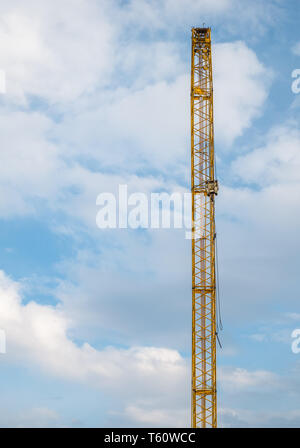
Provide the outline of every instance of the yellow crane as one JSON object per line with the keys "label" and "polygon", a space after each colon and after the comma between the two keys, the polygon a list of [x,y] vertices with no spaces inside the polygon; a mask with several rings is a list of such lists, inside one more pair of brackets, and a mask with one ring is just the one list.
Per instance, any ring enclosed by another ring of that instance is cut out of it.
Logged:
{"label": "yellow crane", "polygon": [[218,192],[218,183],[215,177],[213,107],[212,61],[211,52],[211,28],[192,28],[191,83],[191,182],[192,204],[192,355],[192,427],[217,427],[216,357],[216,271],[215,242],[216,237],[215,224],[215,197]]}

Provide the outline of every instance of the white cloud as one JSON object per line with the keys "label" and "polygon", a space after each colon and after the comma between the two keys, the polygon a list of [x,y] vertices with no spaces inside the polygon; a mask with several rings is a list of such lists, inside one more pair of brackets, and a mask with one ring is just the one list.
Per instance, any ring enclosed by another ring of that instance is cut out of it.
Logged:
{"label": "white cloud", "polygon": [[238,408],[234,409],[230,408],[221,408],[219,412],[220,417],[221,427],[234,428],[258,427],[263,428],[284,428],[293,427],[298,428],[300,420],[300,409],[289,409],[282,411],[272,411],[274,410],[266,411],[250,410],[242,408]]}
{"label": "white cloud", "polygon": [[[250,315],[257,320],[257,307],[259,303],[261,317],[274,312],[275,304],[284,303],[288,311],[298,312],[298,296],[295,292],[297,283],[299,240],[297,236],[300,222],[299,169],[300,140],[297,128],[294,122],[275,127],[263,137],[263,142],[260,147],[238,157],[232,164],[230,172],[231,179],[238,181],[238,185],[229,187],[222,184],[217,201],[217,211],[218,215],[220,280],[222,287],[222,295],[227,304],[223,311],[229,319],[241,319],[241,315],[248,320]],[[232,306],[235,310],[234,317],[230,311]],[[243,307],[239,306],[242,299]]]}
{"label": "white cloud", "polygon": [[204,21],[206,26],[213,24],[213,32],[217,25],[222,24],[221,32],[225,30],[230,33],[234,34],[238,32],[247,34],[251,33],[251,37],[256,36],[261,36],[269,25],[280,19],[281,13],[276,1],[271,0],[263,3],[258,0],[254,0],[242,3],[238,0],[131,0],[124,6],[126,7],[115,12],[119,20],[126,25],[133,35],[146,30],[151,33],[162,30],[169,35],[174,34],[178,29],[183,30],[189,29],[193,26],[202,26]]}
{"label": "white cloud", "polygon": [[[232,164],[232,174],[240,181],[245,184],[256,185],[256,189],[249,187],[240,187],[234,188],[224,187],[221,193],[223,198],[220,202],[221,212],[239,221],[251,226],[262,233],[262,238],[267,242],[272,239],[277,241],[277,252],[281,246],[279,242],[280,236],[286,227],[290,230],[284,242],[286,251],[293,245],[298,245],[293,236],[300,222],[300,216],[298,212],[299,197],[298,193],[300,180],[299,174],[300,160],[300,135],[294,123],[273,128],[266,137],[263,146],[237,158]],[[268,250],[273,250],[268,245]],[[265,233],[267,229],[271,230]]]}
{"label": "white cloud", "polygon": [[176,350],[152,347],[132,347],[128,349],[121,349],[110,347],[98,351],[85,342],[80,348],[68,336],[72,324],[60,307],[43,306],[31,301],[23,306],[20,285],[12,281],[1,270],[0,275],[0,327],[5,330],[7,341],[7,353],[4,358],[9,362],[16,363],[33,363],[49,374],[94,385],[119,396],[120,400],[128,400],[133,396],[145,399],[168,401],[175,403],[184,393],[187,374],[186,362]]}
{"label": "white cloud", "polygon": [[[68,260],[60,264],[59,269],[64,279],[60,283],[54,295],[63,303],[64,310],[78,323],[75,336],[80,338],[93,337],[100,331],[102,335],[117,344],[125,339],[130,344],[162,344],[168,347],[176,346],[185,352],[189,346],[189,324],[190,302],[181,299],[189,294],[190,264],[190,241],[185,240],[183,230],[161,230],[138,234],[129,231],[113,230],[109,233],[98,229],[97,233],[99,240],[99,252],[92,254],[88,251],[80,251],[72,261]],[[170,310],[170,297],[172,297],[172,310]],[[168,319],[171,311],[172,318]],[[167,327],[165,321],[169,320]]]}
{"label": "white cloud", "polygon": [[264,146],[254,150],[247,154],[239,157],[234,162],[232,167],[234,171],[244,183],[254,183],[263,188],[273,185],[293,184],[300,181],[300,132],[294,124],[277,127],[272,129],[266,139]]}
{"label": "white cloud", "polygon": [[120,42],[120,50],[117,52],[114,64],[122,73],[122,77],[126,79],[125,85],[130,84],[131,88],[142,90],[145,86],[157,82],[175,80],[175,78],[186,71],[186,67],[183,60],[180,52],[181,46],[178,42],[163,40],[146,42],[138,40],[134,40],[129,43],[131,44]]}
{"label": "white cloud", "polygon": [[119,89],[115,92],[100,96],[95,105],[94,102],[66,117],[64,121],[54,129],[54,136],[64,141],[64,145],[71,154],[90,158],[105,168],[135,172],[140,169],[151,168],[158,169],[162,172],[166,171],[166,167],[171,166],[178,171],[178,161],[187,159],[188,155],[187,147],[188,135],[189,103],[189,83],[187,75],[182,75],[168,82],[162,81],[147,84],[141,88],[135,89],[127,88]]}
{"label": "white cloud", "polygon": [[0,201],[0,215],[5,218],[22,215],[37,215],[42,200],[47,211],[55,212],[60,211],[91,229],[96,229],[95,219],[97,210],[95,203],[98,194],[105,191],[116,192],[119,184],[128,184],[129,191],[136,191],[149,192],[166,184],[162,179],[151,176],[138,176],[134,174],[119,174],[113,175],[103,172],[92,171],[79,163],[65,149],[64,145],[58,144],[50,137],[55,127],[54,122],[40,112],[13,111],[8,109],[3,109],[0,113],[0,128],[2,148],[0,158],[0,182],[2,194]]}
{"label": "white cloud", "polygon": [[267,97],[268,89],[270,82],[270,73],[258,59],[254,51],[247,47],[245,43],[241,41],[230,43],[222,43],[214,45],[213,49],[214,79],[215,126],[215,137],[223,145],[231,145],[236,138],[242,135],[243,131],[251,126],[253,120],[261,114],[264,103]]}
{"label": "white cloud", "polygon": [[59,415],[54,411],[47,408],[43,407],[41,408],[34,408],[30,410],[23,411],[16,420],[17,420],[16,427],[23,428],[27,427],[28,428],[34,428],[41,427],[39,428],[54,427],[59,424]]}
{"label": "white cloud", "polygon": [[300,42],[297,42],[297,43],[293,45],[292,49],[292,53],[298,56],[300,56]]}
{"label": "white cloud", "polygon": [[105,13],[105,2],[100,9],[95,1],[84,2],[77,0],[62,2],[57,1],[45,2],[30,1],[25,4],[17,0],[13,0],[8,4],[1,4],[0,36],[1,68],[5,70],[7,83],[7,95],[17,101],[26,102],[26,95],[36,95],[52,103],[73,100],[82,94],[87,93],[94,89],[97,84],[103,82],[111,70],[111,58],[112,50],[111,43],[113,35],[112,27]]}
{"label": "white cloud", "polygon": [[[49,374],[70,380],[80,381],[109,393],[112,399],[117,399],[117,406],[112,400],[111,411],[108,420],[118,427],[122,421],[128,426],[166,426],[175,427],[188,425],[189,405],[189,374],[186,362],[176,350],[153,347],[133,347],[126,349],[108,347],[102,350],[96,350],[86,343],[79,347],[68,336],[73,325],[65,315],[63,308],[40,305],[34,302],[22,304],[21,286],[0,272],[0,326],[7,332],[7,353],[4,360],[10,363],[34,364]],[[244,368],[221,367],[218,372],[219,388],[230,397],[243,394],[260,394],[292,392],[298,387],[297,376],[282,377],[268,370],[248,370]],[[21,416],[17,418],[19,426],[59,426],[59,418],[56,413],[48,409],[37,408],[25,418]],[[239,410],[233,411],[221,411],[221,424],[225,426],[241,426],[245,424],[259,426],[259,422],[251,418],[252,409],[239,414]],[[273,415],[266,406],[264,413],[264,421],[271,425],[280,415]],[[295,423],[292,418],[286,423],[291,425]]]}
{"label": "white cloud", "polygon": [[[35,95],[51,103],[61,103],[73,101],[82,95],[94,92],[96,87],[103,86],[113,74],[116,84],[120,78],[131,74],[134,80],[141,78],[141,74],[148,80],[160,80],[182,70],[182,63],[178,54],[178,47],[171,38],[174,34],[174,22],[177,27],[190,27],[197,16],[217,17],[221,18],[225,11],[235,12],[235,2],[231,0],[172,1],[168,0],[161,1],[133,0],[121,6],[116,0],[112,2],[104,0],[100,3],[94,0],[83,2],[79,0],[68,0],[62,4],[57,0],[45,3],[29,0],[26,5],[18,0],[13,0],[8,4],[1,4],[0,34],[1,68],[6,72],[7,84],[7,93],[10,99],[26,103],[26,95]],[[151,32],[163,28],[167,33],[168,39],[143,43],[135,31],[144,31],[150,28]],[[259,13],[260,20],[264,18],[264,14]],[[128,41],[124,40],[124,35],[128,36]]]}
{"label": "white cloud", "polygon": [[235,409],[219,407],[218,414],[219,427],[225,428],[236,427],[234,428],[240,427],[244,427],[248,426],[247,422],[241,420],[241,413],[244,417],[244,412],[243,414],[236,410]]}
{"label": "white cloud", "polygon": [[[186,140],[188,125],[188,77],[180,76],[172,83],[159,82],[152,86],[147,86],[142,90],[131,93],[104,111],[108,126],[103,123],[103,127],[110,132],[111,137],[113,134],[113,126],[117,126],[118,132],[118,139],[120,143],[126,141],[133,146],[133,150],[137,159],[140,157],[156,168],[171,164],[175,165],[176,161],[180,158],[184,157],[186,150]],[[120,144],[116,151],[121,152],[123,148]]]}
{"label": "white cloud", "polygon": [[41,428],[60,427],[60,417],[58,413],[46,407],[33,407],[35,408],[24,409],[17,412],[13,412],[9,409],[4,409],[0,408],[0,428]]}
{"label": "white cloud", "polygon": [[265,341],[266,337],[266,335],[261,333],[255,333],[251,335],[250,334],[250,338],[258,342],[261,342]]}
{"label": "white cloud", "polygon": [[188,427],[190,422],[188,409],[179,409],[169,408],[165,409],[161,408],[153,409],[147,409],[147,406],[139,405],[129,405],[124,409],[123,417],[136,424],[146,427]]}
{"label": "white cloud", "polygon": [[[128,171],[152,167],[168,174],[186,176],[186,168],[189,154],[187,150],[189,139],[189,76],[176,71],[174,64],[167,64],[172,75],[170,79],[164,79],[166,74],[162,68],[153,72],[155,77],[160,73],[161,81],[150,82],[152,74],[148,75],[148,84],[138,88],[120,88],[115,93],[101,94],[97,102],[86,104],[68,117],[58,126],[54,130],[55,137],[61,139],[70,153],[92,158],[105,167],[125,166]],[[243,41],[214,45],[215,122],[215,130],[216,138],[228,146],[247,129],[261,112],[267,95],[270,78],[268,70],[260,63],[255,54]],[[158,51],[158,59],[157,66],[165,67],[164,58]],[[174,50],[174,57],[169,53],[168,60],[175,62],[179,56]],[[144,70],[139,68],[135,77],[138,79],[140,73],[144,79]],[[135,52],[136,45],[132,46]]]}
{"label": "white cloud", "polygon": [[[29,195],[40,197],[48,197],[57,192],[57,185],[53,180],[55,173],[63,169],[64,165],[59,159],[58,147],[46,139],[46,135],[52,125],[52,121],[40,113],[27,113],[19,111],[14,112],[4,109],[0,114],[0,127],[2,148],[1,153],[0,181],[6,189],[11,189],[12,193],[20,194],[20,200]],[[9,211],[10,205],[6,204]],[[2,199],[8,202],[7,198]]]}
{"label": "white cloud", "polygon": [[[188,109],[189,88],[179,44],[170,38],[174,32],[173,22],[179,27],[188,27],[203,14],[217,14],[222,21],[235,1],[173,1],[157,2],[135,1],[122,11],[112,2],[86,2],[25,2],[11,0],[14,10],[4,4],[0,5],[0,48],[7,77],[7,95],[3,101],[25,102],[29,95],[37,96],[34,102],[40,113],[18,112],[3,109],[0,128],[3,159],[1,165],[1,217],[38,212],[32,198],[42,199],[50,209],[61,210],[90,228],[95,226],[95,198],[100,191],[113,191],[119,183],[129,183],[133,189],[143,191],[170,186],[166,179],[132,175],[134,171],[155,168],[168,177],[186,174],[189,155]],[[162,420],[172,426],[182,425],[185,420],[186,363],[177,351],[169,348],[134,346],[126,350],[109,347],[103,350],[96,350],[86,343],[79,347],[73,343],[70,334],[75,334],[80,325],[108,328],[119,323],[122,342],[147,335],[148,340],[163,340],[168,347],[180,340],[186,342],[183,314],[190,307],[182,303],[189,286],[188,262],[183,262],[189,253],[176,237],[160,233],[151,240],[128,239],[123,246],[119,237],[114,239],[114,248],[105,253],[105,240],[94,238],[98,250],[101,245],[100,274],[97,263],[89,270],[90,253],[72,262],[73,268],[59,292],[64,303],[56,307],[43,306],[33,302],[23,305],[18,285],[2,274],[0,278],[0,326],[7,330],[8,361],[31,363],[54,375],[103,387],[121,397],[124,418],[142,425],[156,425]],[[239,188],[223,188],[221,209],[234,220],[221,236],[227,245],[225,269],[230,273],[226,276],[228,300],[226,308],[231,313],[230,304],[239,302],[238,312],[257,311],[256,302],[272,301],[282,283],[285,297],[294,275],[285,261],[298,249],[293,237],[299,226],[299,212],[296,185],[298,181],[298,133],[288,129],[274,134],[263,147],[239,159],[232,167],[246,182],[256,182],[262,191]],[[262,111],[270,83],[269,72],[245,42],[216,44],[214,61],[216,136],[223,144],[230,145],[249,127]],[[224,372],[223,381],[233,391],[260,390],[264,381],[276,383],[277,377],[265,370],[250,372],[242,368]],[[241,18],[257,30],[264,10],[246,7],[247,11]],[[47,102],[60,104],[58,111],[66,113],[56,124],[45,116],[55,111],[48,108]],[[38,414],[55,423],[56,417],[50,410],[36,409],[31,417],[39,425]],[[147,26],[149,46],[134,37]],[[155,285],[145,293],[145,269]],[[168,40],[152,38],[156,29],[165,30]],[[167,327],[163,316],[170,312],[170,296],[172,300],[172,320]],[[281,264],[277,268],[265,258],[280,256]],[[127,268],[128,279],[120,277],[119,266]],[[101,90],[107,80],[112,83],[111,91]],[[132,309],[146,320],[134,321]],[[103,174],[107,167],[122,174]],[[145,400],[132,401],[133,392]],[[162,310],[160,318],[153,318],[158,308]],[[69,224],[59,223],[68,233]],[[279,205],[281,209],[280,216],[274,221]],[[288,142],[286,152],[280,149]],[[71,284],[77,278],[80,286]],[[236,16],[243,12],[238,6]],[[133,329],[139,324],[139,333]]]}
{"label": "white cloud", "polygon": [[146,29],[154,30],[161,29],[166,29],[169,33],[173,33],[174,25],[178,27],[202,25],[203,21],[197,25],[197,18],[202,18],[205,13],[205,17],[220,16],[233,5],[233,0],[186,0],[183,2],[179,0],[130,0],[124,9],[118,12],[123,22],[130,26],[134,23],[137,30]]}
{"label": "white cloud", "polygon": [[[0,113],[1,150],[0,161],[0,182],[2,194],[0,201],[0,215],[5,218],[9,218],[22,215],[37,215],[41,203],[49,210],[57,209],[60,202],[66,200],[67,192],[80,182],[80,188],[84,182],[84,169],[77,168],[77,164],[67,160],[67,155],[63,155],[59,146],[47,137],[53,127],[53,121],[40,112],[15,111],[5,108]],[[94,202],[94,196],[89,202]]]}
{"label": "white cloud", "polygon": [[222,387],[227,393],[230,392],[238,393],[241,391],[249,391],[253,390],[256,392],[262,391],[264,392],[273,388],[277,388],[275,389],[278,390],[280,382],[279,376],[272,372],[264,370],[260,370],[250,371],[246,369],[242,368],[238,368],[222,367],[219,372],[219,376]]}
{"label": "white cloud", "polygon": [[[30,95],[36,95],[39,112],[33,113],[25,109],[15,112],[6,107],[1,116],[2,155],[5,162],[1,164],[2,196],[0,206],[1,217],[36,213],[36,205],[32,199],[43,199],[48,209],[61,211],[91,227],[94,227],[94,199],[100,191],[111,191],[124,176],[110,176],[102,173],[107,168],[130,173],[146,169],[154,169],[175,178],[186,179],[189,154],[187,150],[189,139],[189,78],[185,74],[180,44],[172,40],[150,40],[146,45],[138,37],[116,43],[127,23],[123,16],[129,17],[141,4],[137,1],[117,12],[116,23],[123,21],[119,28],[108,20],[117,5],[105,2],[100,6],[94,1],[86,3],[75,0],[77,7],[67,14],[71,1],[62,8],[55,1],[43,8],[33,0],[29,2],[25,11],[21,2],[14,0],[15,8],[1,5],[0,33],[4,68],[7,73],[8,84],[7,105],[12,98],[24,101]],[[220,100],[216,101],[216,134],[231,143],[253,120],[262,104],[264,96],[261,78],[265,72],[255,55],[243,42],[216,45],[216,89],[220,91]],[[219,13],[230,6],[228,1],[212,3],[204,1],[190,4],[189,15],[200,9]],[[182,5],[177,1],[171,12],[167,3],[146,4],[145,11],[165,10],[165,14],[182,14]],[[67,112],[58,124],[45,116],[55,111],[46,107],[47,102],[60,104],[59,111]],[[117,87],[101,90],[108,77],[116,67],[117,71],[112,81]],[[237,89],[237,83],[246,88],[251,87],[256,92],[249,104],[248,92]],[[228,61],[235,66],[234,89],[228,73]],[[165,178],[151,185],[166,185]],[[124,75],[130,86],[121,86]],[[252,68],[249,74],[245,68],[247,62]],[[224,107],[230,94],[230,106]],[[97,93],[89,94],[97,86]]]}
{"label": "white cloud", "polygon": [[296,313],[292,312],[290,313],[286,313],[285,316],[290,319],[298,321],[300,321],[300,313]]}

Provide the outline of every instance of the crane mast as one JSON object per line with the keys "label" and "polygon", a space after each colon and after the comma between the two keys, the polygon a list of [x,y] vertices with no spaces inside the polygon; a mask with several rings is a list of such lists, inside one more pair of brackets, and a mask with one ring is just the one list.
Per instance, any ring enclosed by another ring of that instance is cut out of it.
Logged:
{"label": "crane mast", "polygon": [[218,192],[218,184],[215,178],[214,155],[213,106],[213,93],[211,47],[211,28],[192,28],[191,83],[191,182],[192,204],[192,363],[192,427],[217,427],[216,360],[216,280],[215,257],[215,197]]}

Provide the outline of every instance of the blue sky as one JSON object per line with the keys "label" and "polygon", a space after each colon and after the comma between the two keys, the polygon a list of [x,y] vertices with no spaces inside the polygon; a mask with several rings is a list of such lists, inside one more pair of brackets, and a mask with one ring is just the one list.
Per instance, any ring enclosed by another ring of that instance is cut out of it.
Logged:
{"label": "blue sky", "polygon": [[189,108],[190,28],[204,24],[212,27],[214,76],[215,145],[220,192],[216,203],[223,327],[221,337],[223,348],[218,354],[219,426],[300,426],[300,356],[291,351],[291,332],[300,325],[298,276],[299,272],[300,172],[299,94],[292,91],[292,72],[300,67],[299,2],[290,0],[127,0],[8,1],[0,4],[0,69],[5,72],[6,91],[0,95],[0,327],[6,334],[7,354],[0,354],[0,426],[88,427],[93,426],[189,426],[191,318],[191,244],[184,237],[184,230],[170,229],[147,230],[120,229],[100,230],[96,225],[96,198],[100,192],[117,192],[119,184],[128,184],[128,192],[189,191],[190,161]]}

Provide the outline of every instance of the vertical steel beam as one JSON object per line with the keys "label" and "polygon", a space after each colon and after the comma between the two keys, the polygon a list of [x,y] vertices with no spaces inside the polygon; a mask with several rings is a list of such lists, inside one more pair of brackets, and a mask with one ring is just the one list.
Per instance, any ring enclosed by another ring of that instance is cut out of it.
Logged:
{"label": "vertical steel beam", "polygon": [[193,222],[192,233],[192,376],[192,427],[217,427],[216,366],[216,287],[215,264],[215,196],[218,191],[218,185],[215,179],[214,159],[213,96],[211,47],[211,28],[192,28],[191,82],[191,173],[192,217]]}

